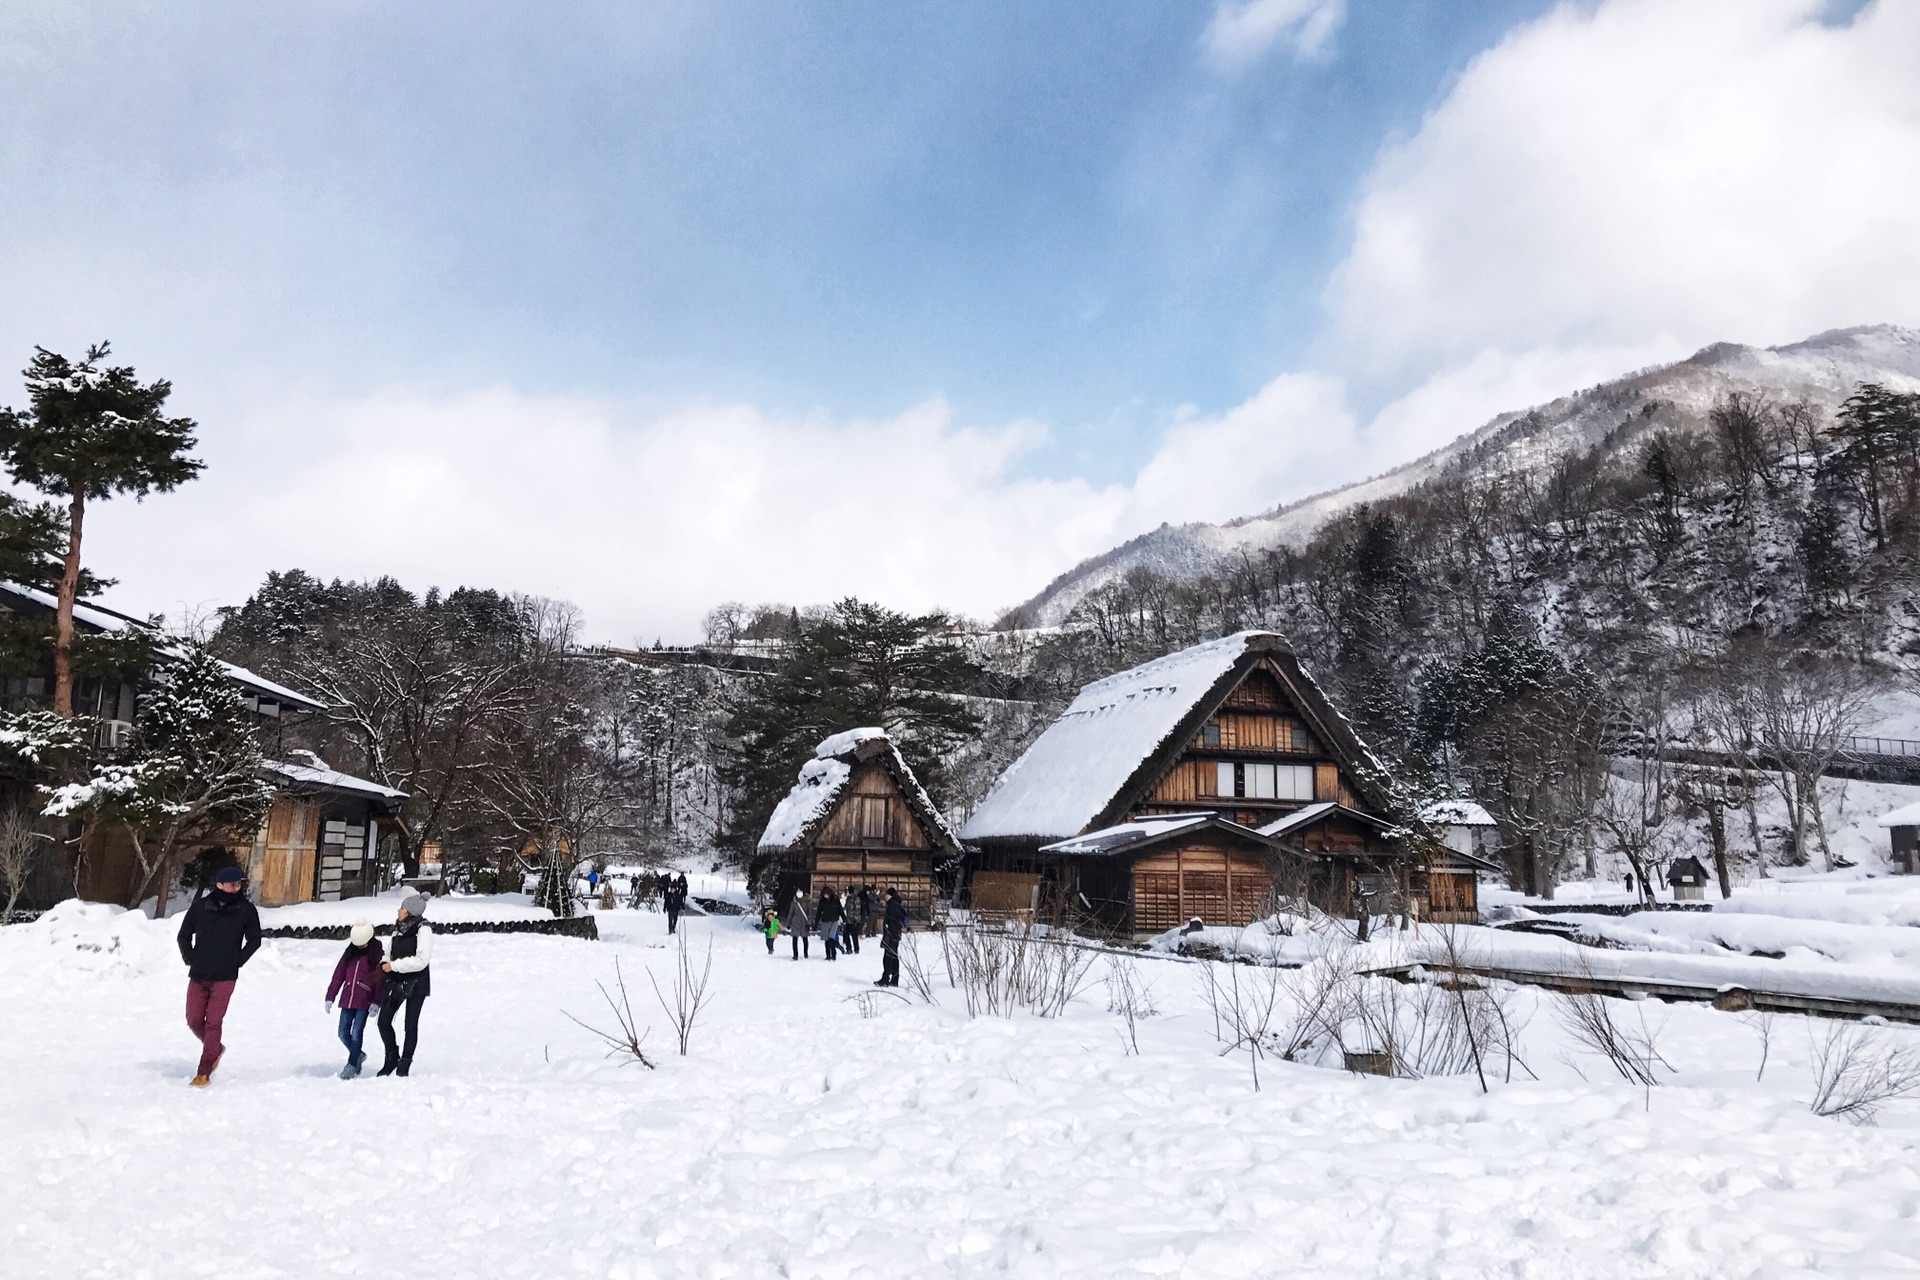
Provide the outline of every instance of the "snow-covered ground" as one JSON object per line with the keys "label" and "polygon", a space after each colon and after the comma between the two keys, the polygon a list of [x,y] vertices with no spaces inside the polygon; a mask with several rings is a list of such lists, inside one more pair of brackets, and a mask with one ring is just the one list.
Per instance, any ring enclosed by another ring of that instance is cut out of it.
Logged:
{"label": "snow-covered ground", "polygon": [[[666,978],[671,955],[658,914],[621,911],[601,916],[602,940],[467,934],[440,939],[414,1078],[344,1081],[322,996],[339,943],[272,940],[244,974],[227,1021],[230,1054],[207,1092],[186,1089],[195,1046],[180,1020],[184,981],[168,923],[72,903],[37,923],[0,929],[6,1046],[0,1055],[0,1170],[13,1206],[0,1233],[0,1274],[25,1276],[806,1277],[1022,1275],[1684,1277],[1913,1275],[1920,1233],[1920,1103],[1895,1103],[1872,1128],[1810,1115],[1809,1020],[1777,1018],[1764,1080],[1751,1022],[1702,1007],[1643,1005],[1675,1070],[1658,1089],[1631,1088],[1566,1036],[1548,994],[1522,987],[1506,996],[1533,1072],[1484,1096],[1470,1077],[1394,1081],[1269,1061],[1256,1094],[1244,1053],[1220,1054],[1197,963],[1141,958],[1161,1013],[1141,1023],[1136,1057],[1096,984],[1059,1018],[970,1018],[941,977],[937,1008],[880,997],[870,1018],[858,999],[879,968],[876,949],[834,965],[773,957],[737,917],[683,921],[698,954],[712,942],[716,1004],[680,1059],[645,974]],[[610,1025],[597,987],[619,963],[660,1070],[616,1065],[567,1014]]]}

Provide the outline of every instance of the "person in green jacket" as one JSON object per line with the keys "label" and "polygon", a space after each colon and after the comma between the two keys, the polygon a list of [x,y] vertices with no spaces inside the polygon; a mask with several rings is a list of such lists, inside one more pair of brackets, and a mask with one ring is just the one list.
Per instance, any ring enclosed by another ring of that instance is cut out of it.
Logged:
{"label": "person in green jacket", "polygon": [[773,956],[776,939],[781,931],[781,923],[772,906],[768,905],[762,909],[760,927],[765,937],[768,955]]}

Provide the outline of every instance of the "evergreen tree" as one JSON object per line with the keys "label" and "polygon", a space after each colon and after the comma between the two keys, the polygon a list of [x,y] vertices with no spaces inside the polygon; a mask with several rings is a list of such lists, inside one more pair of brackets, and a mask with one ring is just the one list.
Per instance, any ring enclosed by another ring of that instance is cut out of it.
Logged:
{"label": "evergreen tree", "polygon": [[1913,504],[1915,480],[1920,477],[1920,395],[1902,394],[1876,383],[1862,383],[1844,403],[1830,433],[1839,446],[1825,459],[1824,467],[1832,474],[1846,477],[1859,487],[1863,502],[1864,529],[1873,536],[1876,549],[1885,547],[1889,521],[1888,505],[1903,495],[1909,509]]}
{"label": "evergreen tree", "polygon": [[979,678],[978,666],[950,636],[951,620],[944,614],[909,615],[848,598],[817,619],[799,619],[774,673],[744,686],[730,708],[728,729],[733,740],[720,771],[733,796],[732,811],[719,843],[757,874],[753,853],[768,818],[820,741],[837,732],[869,726],[885,728],[936,801],[944,799],[943,759],[976,734],[980,722],[962,696]]}
{"label": "evergreen tree", "polygon": [[[136,905],[150,893],[158,896],[157,915],[164,913],[180,850],[190,843],[209,839],[221,841],[256,830],[275,790],[262,774],[262,755],[254,734],[254,717],[224,665],[199,646],[186,645],[157,667],[151,687],[143,697],[129,749],[95,761],[83,780],[49,789],[44,815],[120,825],[132,841],[139,873],[130,887],[128,906]],[[69,752],[87,737],[84,718],[62,717],[43,711],[16,718],[15,731],[34,738],[41,752]]]}
{"label": "evergreen tree", "polygon": [[64,718],[73,715],[73,605],[81,586],[82,537],[86,504],[128,492],[138,497],[170,490],[198,475],[203,464],[187,456],[195,444],[193,420],[163,416],[172,385],[164,380],[141,384],[130,366],[102,366],[111,349],[103,343],[90,347],[85,358],[77,362],[40,347],[24,373],[31,408],[24,412],[0,407],[0,456],[15,480],[66,501],[67,527],[55,618],[53,711]]}

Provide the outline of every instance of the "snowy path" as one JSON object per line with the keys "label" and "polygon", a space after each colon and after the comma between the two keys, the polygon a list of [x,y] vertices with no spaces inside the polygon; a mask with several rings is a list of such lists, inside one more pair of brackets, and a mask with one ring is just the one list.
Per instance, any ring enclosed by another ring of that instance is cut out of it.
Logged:
{"label": "snowy path", "polygon": [[[0,1173],[12,1195],[12,1226],[0,1229],[0,1274],[26,1276],[718,1276],[1233,1275],[1614,1277],[1912,1275],[1920,1262],[1920,1107],[1888,1112],[1885,1129],[1857,1129],[1806,1113],[1805,1035],[1783,1018],[1765,1085],[1754,1085],[1755,1044],[1739,1019],[1695,1008],[1664,1010],[1678,1078],[1650,1097],[1564,1065],[1550,1013],[1532,1019],[1532,1063],[1548,1082],[1506,1085],[1484,1099],[1468,1080],[1388,1081],[1273,1063],[1253,1094],[1244,1057],[1218,1058],[1192,966],[1150,966],[1164,1015],[1141,1026],[1142,1057],[1126,1057],[1097,985],[1061,1021],[966,1019],[954,994],[938,1009],[898,1006],[869,1021],[848,998],[874,976],[877,951],[833,966],[773,959],[737,921],[689,920],[695,942],[713,938],[718,1006],[687,1059],[665,1056],[658,1072],[613,1066],[560,1010],[603,1022],[595,986],[620,957],[637,1010],[652,1007],[642,965],[666,973],[660,917],[622,912],[603,918],[607,942],[471,934],[442,939],[415,1079],[343,1081],[321,996],[338,944],[278,941],[247,970],[229,1020],[230,1059],[206,1094],[186,1090],[192,1043],[178,1019],[183,978],[163,931],[123,922],[118,952],[75,953],[22,926],[0,932],[0,978],[8,1046],[0,1057]],[[652,1048],[671,1055],[664,1019],[654,1009]]]}

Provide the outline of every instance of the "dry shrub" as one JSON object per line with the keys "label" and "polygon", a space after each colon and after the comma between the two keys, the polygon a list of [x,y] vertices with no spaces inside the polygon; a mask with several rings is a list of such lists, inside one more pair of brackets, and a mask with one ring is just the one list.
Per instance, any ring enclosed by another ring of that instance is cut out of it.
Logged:
{"label": "dry shrub", "polygon": [[661,1006],[674,1025],[680,1056],[686,1056],[692,1032],[703,1009],[711,1003],[709,988],[712,944],[709,938],[704,966],[696,977],[693,971],[684,933],[680,933],[675,968],[672,982],[673,998],[670,1002],[649,968],[649,977]]}
{"label": "dry shrub", "polygon": [[[1660,1082],[1659,1070],[1674,1071],[1672,1064],[1659,1052],[1658,1039],[1663,1027],[1649,1025],[1641,1003],[1610,999],[1587,985],[1562,994],[1557,1008],[1561,1023],[1577,1042],[1606,1060],[1624,1080],[1649,1089]],[[1631,1023],[1617,1015],[1618,1007],[1631,1004],[1636,1014]],[[1587,981],[1592,981],[1591,969],[1584,970]]]}
{"label": "dry shrub", "polygon": [[1151,982],[1140,977],[1137,961],[1129,957],[1114,955],[1109,957],[1106,978],[1109,1012],[1118,1014],[1124,1020],[1123,1040],[1130,1054],[1138,1054],[1137,1023],[1141,1018],[1150,1017],[1156,1013]]}
{"label": "dry shrub", "polygon": [[1096,949],[1031,925],[1017,924],[995,927],[976,924],[947,928],[941,935],[945,963],[952,985],[962,992],[970,1016],[1011,1016],[1017,1009],[1026,1009],[1041,1017],[1058,1017],[1086,985]]}
{"label": "dry shrub", "polygon": [[623,1058],[622,1065],[638,1064],[653,1070],[654,1065],[641,1046],[649,1030],[640,1028],[631,1006],[616,957],[616,978],[619,997],[617,1001],[602,983],[595,982],[614,1015],[618,1030],[611,1032],[597,1028],[570,1014],[565,1015],[608,1045],[607,1056]]}
{"label": "dry shrub", "polygon": [[1813,1040],[1814,1094],[1809,1107],[1816,1115],[1841,1117],[1857,1124],[1871,1124],[1880,1107],[1888,1102],[1920,1092],[1920,1050],[1912,1045],[1890,1045],[1881,1030],[1853,1023],[1831,1022],[1823,1035],[1809,1032]]}

